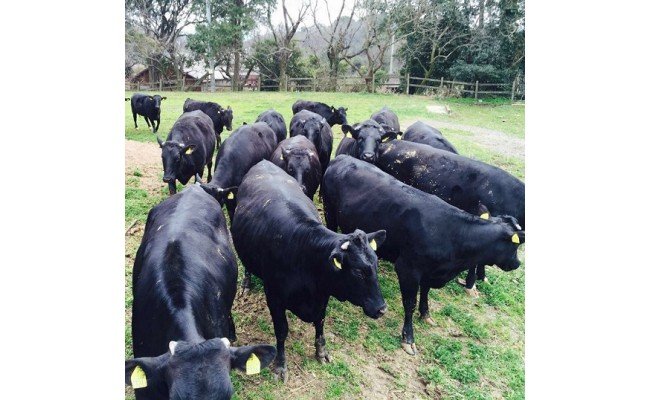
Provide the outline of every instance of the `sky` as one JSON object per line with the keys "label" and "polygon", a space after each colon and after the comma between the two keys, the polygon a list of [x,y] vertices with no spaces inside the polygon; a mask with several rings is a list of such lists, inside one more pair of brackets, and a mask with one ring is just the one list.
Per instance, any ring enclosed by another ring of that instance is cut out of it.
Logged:
{"label": "sky", "polygon": [[[328,7],[333,19],[340,8],[344,0],[327,0],[327,5],[324,0],[311,0],[312,6],[317,3],[317,11],[316,15],[318,23],[329,23],[327,12]],[[299,0],[285,0],[289,13],[293,18],[297,13],[297,11],[302,3],[309,3],[309,1]],[[272,16],[272,21],[276,24],[283,23],[282,8],[281,4],[282,0],[277,0],[277,4],[276,9]],[[313,18],[311,15],[311,11],[309,11],[305,21],[305,25],[309,26],[313,25]],[[349,15],[349,11],[354,0],[345,0],[346,6],[344,15]]]}

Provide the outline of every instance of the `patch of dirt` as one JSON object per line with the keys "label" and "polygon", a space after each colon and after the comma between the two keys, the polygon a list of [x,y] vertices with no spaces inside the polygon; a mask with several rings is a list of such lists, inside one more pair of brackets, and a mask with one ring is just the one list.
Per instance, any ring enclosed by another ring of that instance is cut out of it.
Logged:
{"label": "patch of dirt", "polygon": [[[449,122],[426,119],[419,119],[419,120],[440,130],[449,129],[465,131],[473,134],[471,141],[489,149],[491,151],[509,157],[515,158],[520,160],[524,160],[525,152],[525,142],[524,140],[502,132],[475,126],[465,125]],[[402,127],[403,132],[417,120],[407,120]]]}
{"label": "patch of dirt", "polygon": [[126,177],[133,177],[137,170],[140,175],[140,188],[146,190],[151,193],[160,193],[161,188],[168,187],[162,180],[162,168],[161,151],[158,145],[153,143],[126,140],[125,147],[125,173]]}

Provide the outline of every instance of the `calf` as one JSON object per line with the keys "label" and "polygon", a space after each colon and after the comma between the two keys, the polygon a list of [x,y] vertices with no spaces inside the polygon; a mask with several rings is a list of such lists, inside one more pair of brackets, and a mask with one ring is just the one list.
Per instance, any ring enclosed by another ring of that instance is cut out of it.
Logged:
{"label": "calf", "polygon": [[306,136],[314,145],[317,151],[323,172],[325,171],[329,162],[333,145],[333,136],[331,128],[327,123],[324,118],[317,114],[306,110],[302,110],[295,114],[290,121],[290,137],[301,135]]}
{"label": "calf", "polygon": [[270,110],[265,111],[258,116],[256,122],[263,122],[267,123],[276,134],[277,142],[279,143],[284,140],[287,136],[287,129],[285,121],[282,115],[273,109],[268,109]]}
{"label": "calf", "polygon": [[330,358],[326,349],[323,328],[326,309],[330,296],[362,307],[365,314],[373,319],[383,315],[387,308],[379,287],[377,273],[377,258],[373,249],[381,245],[385,238],[386,232],[382,230],[367,234],[359,229],[348,235],[334,232],[323,226],[316,207],[303,193],[296,181],[277,166],[267,161],[261,161],[247,173],[238,191],[238,203],[231,229],[235,247],[244,265],[263,281],[268,307],[273,321],[278,353],[274,366],[275,373],[285,381],[287,374],[284,345],[288,330],[285,310],[289,310],[304,322],[313,323],[316,333],[316,358],[321,362],[329,362]]}
{"label": "calf", "polygon": [[[228,338],[235,340],[236,336],[231,311],[236,289],[237,265],[225,219],[218,202],[195,184],[180,193],[165,200],[150,211],[141,244],[137,252],[133,272],[133,285],[132,328],[134,359],[125,361],[125,382],[134,387],[136,399],[224,399],[232,397],[233,389],[229,374],[231,368],[246,370],[248,359],[264,368],[271,363],[276,353],[275,347],[268,345],[230,347]],[[224,190],[220,200],[230,192]],[[247,372],[259,372],[249,368]]]}
{"label": "calf", "polygon": [[184,186],[192,176],[197,182],[203,175],[204,166],[208,166],[208,181],[211,180],[212,159],[215,146],[215,134],[212,123],[209,117],[201,111],[195,111],[182,114],[174,124],[164,143],[157,134],[156,138],[162,150],[162,157],[164,172],[163,181],[168,183],[170,195],[176,193],[176,180],[180,181]]}
{"label": "calf", "polygon": [[143,116],[148,127],[152,128],[153,132],[156,133],[160,124],[161,102],[168,98],[155,95],[152,96],[138,93],[132,95],[131,100],[131,108],[135,125],[135,129],[138,129],[137,122],[137,115]]}
{"label": "calf", "polygon": [[397,133],[401,135],[399,121],[397,115],[393,111],[386,107],[383,107],[381,110],[372,114],[370,119],[374,120],[378,123],[387,131],[392,131]]}
{"label": "calf", "polygon": [[292,109],[294,115],[303,110],[307,110],[320,115],[326,120],[330,127],[336,124],[345,125],[343,124],[348,124],[346,112],[348,108],[340,107],[338,109],[334,106],[329,106],[324,103],[302,100],[298,100],[293,104]]}
{"label": "calf", "polygon": [[269,160],[282,169],[290,175],[297,181],[304,193],[308,197],[313,200],[313,197],[320,183],[322,177],[321,166],[314,146],[305,136],[299,135],[281,141]]}
{"label": "calf", "polygon": [[217,103],[211,102],[198,101],[187,98],[183,106],[183,112],[201,110],[209,116],[213,123],[217,141],[217,149],[221,146],[221,134],[225,126],[228,131],[232,131],[232,126],[233,112],[229,105],[226,110]]}
{"label": "calf", "polygon": [[420,121],[417,121],[407,128],[402,137],[403,140],[405,140],[417,143],[425,144],[435,148],[448,151],[453,153],[458,154],[457,150],[454,147],[447,139],[443,137],[442,133],[438,130]]}
{"label": "calf", "polygon": [[353,126],[347,125],[343,125],[342,129],[344,133],[350,133],[353,138],[343,138],[339,145],[336,152],[336,156],[342,154],[346,154],[367,162],[374,164],[377,160],[379,147],[380,143],[386,140],[392,140],[397,138],[398,131],[388,131],[374,120],[370,119],[362,123]]}
{"label": "calf", "polygon": [[[378,256],[394,263],[399,281],[405,315],[402,333],[402,348],[409,354],[414,355],[417,351],[414,341],[412,321],[418,289],[420,289],[420,316],[431,325],[427,299],[430,288],[441,288],[470,265],[496,264],[505,271],[515,270],[520,264],[516,254],[519,244],[524,242],[524,232],[502,220],[486,220],[468,213],[448,204],[437,197],[418,190],[401,182],[374,166],[346,155],[342,155],[335,158],[324,175],[321,189],[327,226],[332,231],[340,227],[342,232],[351,232],[358,228],[367,231],[385,229],[387,233],[386,240],[382,248],[378,250]],[[372,202],[368,201],[368,193],[380,193]]]}

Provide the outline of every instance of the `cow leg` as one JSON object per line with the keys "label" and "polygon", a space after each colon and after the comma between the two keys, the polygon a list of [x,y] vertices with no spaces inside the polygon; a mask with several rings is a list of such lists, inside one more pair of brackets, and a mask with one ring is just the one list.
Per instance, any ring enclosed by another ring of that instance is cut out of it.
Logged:
{"label": "cow leg", "polygon": [[207,181],[208,183],[211,182],[212,176],[212,158],[211,156],[207,165],[208,174]]}
{"label": "cow leg", "polygon": [[430,316],[428,301],[428,296],[430,288],[425,284],[421,282],[420,287],[420,297],[419,308],[420,318],[427,323],[432,326],[436,325]]}
{"label": "cow leg", "polygon": [[404,321],[401,344],[404,351],[411,355],[415,355],[417,351],[414,340],[413,321],[412,319],[416,304],[420,277],[413,273],[400,257],[395,265],[398,276],[405,316]]}
{"label": "cow leg", "polygon": [[477,275],[477,268],[479,268],[475,266],[470,268],[469,268],[466,280],[464,281],[459,278],[457,282],[465,287],[466,294],[471,297],[478,298],[478,291],[475,286],[476,279]]}
{"label": "cow leg", "polygon": [[137,115],[133,110],[133,117],[136,131],[138,129],[137,120]]}
{"label": "cow leg", "polygon": [[480,265],[479,267],[478,265],[476,269],[477,273],[477,279],[487,283],[489,282],[486,276],[486,269],[485,265]]}
{"label": "cow leg", "polygon": [[277,304],[272,300],[274,296],[269,296],[267,291],[267,301],[273,322],[276,339],[276,344],[277,354],[274,362],[274,366],[273,370],[276,376],[276,379],[280,379],[284,382],[286,382],[288,377],[287,372],[285,353],[285,342],[288,332],[288,324],[286,316],[286,310],[282,306]]}
{"label": "cow leg", "polygon": [[147,124],[148,128],[151,128],[151,124],[149,118],[146,116],[144,116],[144,119]]}
{"label": "cow leg", "polygon": [[158,129],[160,124],[160,120],[159,119],[156,121],[152,120],[152,126],[153,126],[155,122],[156,125],[154,129],[153,132],[156,133]]}
{"label": "cow leg", "polygon": [[198,183],[196,182],[202,183],[202,178],[201,180],[202,174],[196,173],[194,177],[195,179],[195,183]]}
{"label": "cow leg", "polygon": [[232,316],[231,312],[228,317],[229,331],[228,339],[232,342],[236,342],[237,338],[236,334],[236,330]]}
{"label": "cow leg", "polygon": [[324,314],[323,318],[319,318],[314,324],[316,334],[315,338],[316,358],[320,363],[328,363],[331,361],[326,348],[326,343],[324,335]]}
{"label": "cow leg", "polygon": [[173,182],[169,182],[168,184],[170,195],[172,195],[176,194],[177,190],[175,181],[171,181]]}
{"label": "cow leg", "polygon": [[221,139],[220,134],[217,134],[216,137],[216,149],[218,150],[220,147],[221,143]]}

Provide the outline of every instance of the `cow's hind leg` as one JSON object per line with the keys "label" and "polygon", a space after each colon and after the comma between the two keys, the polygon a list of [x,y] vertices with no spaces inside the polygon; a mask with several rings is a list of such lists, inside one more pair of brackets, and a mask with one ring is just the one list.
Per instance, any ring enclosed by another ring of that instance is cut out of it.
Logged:
{"label": "cow's hind leg", "polygon": [[272,300],[276,295],[271,297],[267,291],[267,301],[273,322],[276,339],[276,344],[277,354],[274,362],[274,366],[273,370],[276,376],[276,379],[280,379],[284,382],[288,380],[285,353],[285,342],[288,332],[288,323],[286,317],[286,309]]}
{"label": "cow's hind leg", "polygon": [[207,180],[208,183],[211,182],[212,178],[212,165],[213,163],[212,158],[211,156],[207,166],[208,173]]}
{"label": "cow's hind leg", "polygon": [[315,339],[316,359],[321,363],[329,363],[331,360],[327,351],[326,347],[326,343],[324,335],[324,324],[325,310],[323,310],[323,314],[321,318],[314,322],[315,334]]}
{"label": "cow's hind leg", "polygon": [[489,283],[489,280],[487,279],[485,265],[479,265],[481,266],[477,266],[476,270],[477,274],[477,279],[487,283]]}
{"label": "cow's hind leg", "polygon": [[430,287],[421,281],[420,286],[420,291],[419,308],[420,318],[427,323],[432,326],[436,325],[430,316],[428,301],[428,296]]}
{"label": "cow's hind leg", "polygon": [[395,266],[398,276],[404,310],[404,323],[402,331],[401,347],[410,355],[414,355],[418,352],[414,340],[413,321],[413,314],[415,309],[419,284],[420,276],[408,266],[402,258],[397,259]]}

